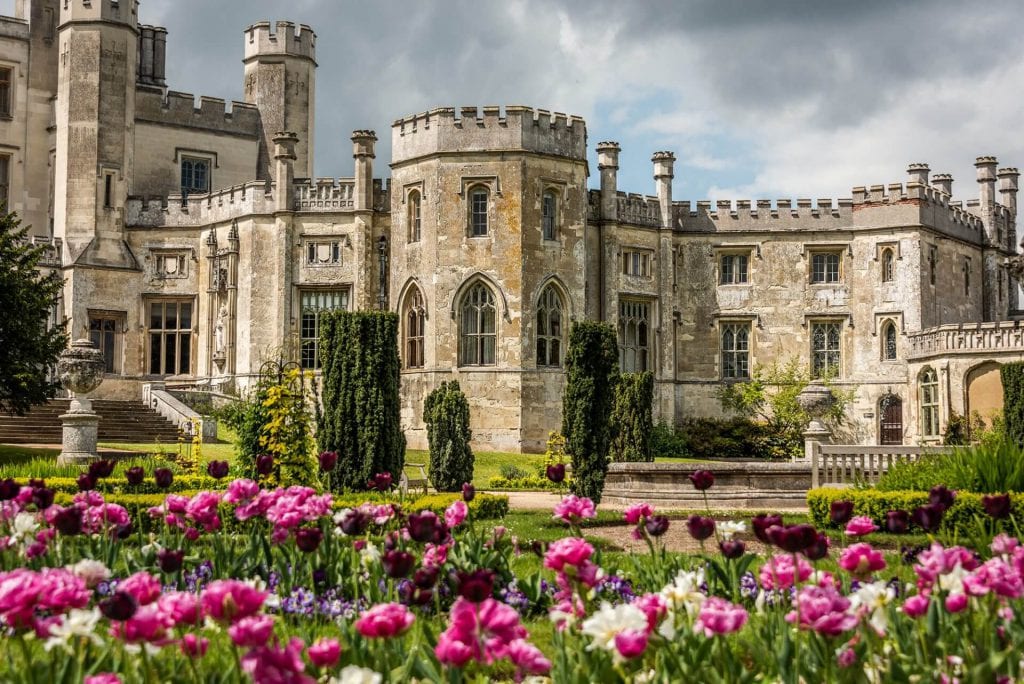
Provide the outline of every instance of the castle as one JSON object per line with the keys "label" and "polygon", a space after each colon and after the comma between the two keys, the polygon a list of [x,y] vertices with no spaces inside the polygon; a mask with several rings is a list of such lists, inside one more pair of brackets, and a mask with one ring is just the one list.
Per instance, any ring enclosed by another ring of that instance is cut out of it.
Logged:
{"label": "castle", "polygon": [[411,447],[425,446],[422,399],[442,381],[457,378],[470,400],[474,444],[487,449],[541,451],[549,430],[559,428],[566,337],[573,320],[605,320],[618,328],[621,369],[655,373],[657,418],[669,422],[721,413],[716,393],[723,383],[747,378],[755,365],[797,358],[812,372],[853,390],[850,438],[863,443],[910,444],[938,441],[951,414],[1000,408],[998,363],[1024,353],[1023,329],[1016,320],[1018,284],[1007,264],[1016,254],[1017,170],[979,156],[975,197],[953,201],[953,179],[913,163],[904,182],[853,188],[849,200],[674,201],[672,152],[656,152],[652,158],[656,195],[626,194],[618,189],[619,144],[597,143],[599,188],[589,189],[586,124],[579,118],[527,107],[441,108],[399,119],[391,126],[390,180],[374,179],[375,132],[353,132],[354,178],[313,178],[316,34],[304,24],[257,22],[243,32],[245,103],[174,92],[165,83],[167,31],[138,23],[136,0],[17,0],[16,18],[0,18],[0,195],[52,252],[46,267],[61,270],[67,282],[60,312],[74,338],[90,336],[108,363],[101,395],[135,398],[147,381],[243,392],[268,359],[284,355],[316,371],[319,315],[333,309],[388,309],[400,314],[404,424]]}

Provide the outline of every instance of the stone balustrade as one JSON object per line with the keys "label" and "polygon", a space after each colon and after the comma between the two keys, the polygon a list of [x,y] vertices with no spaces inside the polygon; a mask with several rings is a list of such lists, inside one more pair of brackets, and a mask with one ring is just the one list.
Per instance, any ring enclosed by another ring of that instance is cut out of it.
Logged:
{"label": "stone balustrade", "polygon": [[1024,352],[1024,321],[993,322],[944,325],[908,335],[908,360],[914,361],[942,355],[1014,351]]}
{"label": "stone balustrade", "polygon": [[298,211],[317,211],[330,212],[354,208],[355,184],[355,178],[319,178],[314,181],[306,179],[294,183],[294,209]]}

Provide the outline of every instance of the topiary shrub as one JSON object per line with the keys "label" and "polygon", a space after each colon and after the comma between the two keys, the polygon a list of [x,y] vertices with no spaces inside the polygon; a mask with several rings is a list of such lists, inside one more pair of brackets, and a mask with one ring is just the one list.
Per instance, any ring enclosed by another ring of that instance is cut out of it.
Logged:
{"label": "topiary shrub", "polygon": [[587,496],[596,502],[600,501],[608,465],[608,455],[611,438],[611,415],[618,376],[618,349],[615,331],[610,324],[585,321],[576,323],[571,328],[565,364],[567,378],[563,398],[563,415],[562,432],[566,440],[566,451],[571,457],[573,476],[570,486],[571,491],[578,496]]}
{"label": "topiary shrub", "polygon": [[1012,362],[1001,365],[1000,374],[1003,390],[1003,413],[1005,434],[1007,439],[1019,445],[1024,446],[1024,362]]}
{"label": "topiary shrub", "polygon": [[428,395],[424,404],[424,419],[427,429],[429,448],[428,478],[438,492],[459,492],[463,483],[472,482],[474,467],[474,455],[470,447],[469,408],[468,402],[457,381],[443,383]]}
{"label": "topiary shrub", "polygon": [[617,383],[611,420],[613,433],[610,451],[612,460],[622,462],[651,462],[654,458],[652,449],[654,377],[651,372],[621,374]]}
{"label": "topiary shrub", "polygon": [[388,472],[397,482],[404,465],[405,438],[400,425],[398,330],[398,314],[380,311],[335,311],[321,316],[322,403],[324,408],[319,418],[317,435],[320,451],[337,451],[339,460],[330,477],[331,489],[364,489],[374,474]]}

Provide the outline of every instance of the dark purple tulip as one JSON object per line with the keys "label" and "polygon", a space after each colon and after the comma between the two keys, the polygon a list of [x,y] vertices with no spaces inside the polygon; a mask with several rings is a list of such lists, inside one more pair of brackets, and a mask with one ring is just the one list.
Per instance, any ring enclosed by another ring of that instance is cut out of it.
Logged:
{"label": "dark purple tulip", "polygon": [[114,461],[107,459],[104,459],[91,462],[88,469],[88,473],[96,480],[102,479],[111,476],[114,470]]}
{"label": "dark purple tulip", "polygon": [[691,536],[696,540],[701,541],[708,538],[714,534],[715,528],[715,522],[712,518],[696,515],[691,515],[687,521],[687,528]]}
{"label": "dark purple tulip", "polygon": [[425,510],[418,513],[413,513],[408,516],[407,521],[407,527],[410,537],[415,541],[422,543],[436,540],[438,535],[439,519],[437,515],[431,511]]}
{"label": "dark purple tulip", "polygon": [[788,552],[793,553],[802,551],[816,542],[818,534],[814,527],[808,524],[800,524],[782,527],[778,526],[767,529],[767,534],[771,543]]}
{"label": "dark purple tulip", "polygon": [[930,490],[929,497],[930,504],[937,505],[941,505],[944,509],[948,509],[953,505],[955,498],[955,492],[950,490],[945,485],[937,485]]}
{"label": "dark purple tulip", "polygon": [[390,472],[383,472],[375,475],[373,479],[374,487],[377,491],[384,492],[390,490],[393,480],[393,478]]}
{"label": "dark purple tulip", "polygon": [[727,540],[720,542],[719,547],[724,557],[730,559],[735,559],[741,557],[745,552],[746,548],[744,542],[737,540]]}
{"label": "dark purple tulip", "polygon": [[207,474],[214,479],[221,479],[227,476],[230,468],[228,462],[224,460],[211,460],[207,466]]}
{"label": "dark purple tulip", "polygon": [[167,489],[173,484],[173,474],[171,470],[167,468],[158,468],[154,470],[154,479],[157,486],[162,489]]}
{"label": "dark purple tulip", "polygon": [[566,473],[566,469],[565,464],[559,463],[558,464],[548,465],[546,468],[546,476],[553,484],[560,484],[565,481]]}
{"label": "dark purple tulip", "polygon": [[45,480],[41,478],[30,478],[27,485],[31,488],[45,488]]}
{"label": "dark purple tulip", "polygon": [[475,499],[476,493],[475,486],[467,482],[462,485],[462,495],[463,499],[467,504],[471,502]]}
{"label": "dark purple tulip", "polygon": [[330,472],[336,467],[338,460],[338,454],[334,451],[324,451],[319,454],[318,459],[321,472]]}
{"label": "dark purple tulip", "polygon": [[354,509],[350,509],[342,517],[339,525],[343,533],[350,536],[355,536],[362,535],[368,528],[370,521],[369,516],[362,512]]}
{"label": "dark purple tulip", "polygon": [[772,527],[781,527],[783,524],[782,516],[778,515],[758,514],[752,518],[752,528],[757,539],[766,544],[771,543],[767,534],[767,530]]}
{"label": "dark purple tulip", "polygon": [[494,572],[481,569],[468,573],[460,571],[457,576],[458,578],[458,594],[472,603],[480,603],[492,596],[493,590]]}
{"label": "dark purple tulip", "polygon": [[164,573],[170,574],[176,572],[181,569],[183,563],[184,551],[182,550],[161,549],[157,554],[157,564]]}
{"label": "dark purple tulip", "polygon": [[14,479],[8,478],[0,481],[0,501],[7,501],[15,498],[20,491],[21,488]]}
{"label": "dark purple tulip", "polygon": [[317,550],[323,539],[323,534],[320,528],[315,527],[299,528],[295,534],[295,540],[297,548],[304,553],[311,553]]}
{"label": "dark purple tulip", "polygon": [[54,491],[44,486],[33,487],[31,500],[40,511],[45,509],[52,505],[54,500]]}
{"label": "dark purple tulip", "polygon": [[828,555],[830,541],[827,535],[823,533],[818,533],[814,542],[809,545],[802,550],[803,555],[810,560],[815,561],[824,558]]}
{"label": "dark purple tulip", "polygon": [[997,495],[987,495],[982,497],[982,502],[985,512],[991,517],[995,519],[1004,519],[1009,518],[1011,511],[1011,500],[1009,494],[1001,494]]}
{"label": "dark purple tulip", "polygon": [[53,521],[53,526],[61,535],[72,536],[82,533],[83,510],[77,507],[71,507],[63,509],[54,516]]}
{"label": "dark purple tulip", "polygon": [[[665,534],[669,527],[669,519],[663,515],[653,515],[645,521],[645,527],[648,534],[652,537],[659,537]],[[714,521],[709,518],[706,520],[711,520],[713,530]]]}
{"label": "dark purple tulip", "polygon": [[88,473],[82,473],[77,477],[76,481],[79,491],[88,491],[96,488],[96,478],[92,475]]}
{"label": "dark purple tulip", "polygon": [[424,606],[428,605],[433,601],[434,593],[432,589],[424,589],[416,588],[411,597],[411,603],[420,606]]}
{"label": "dark purple tulip", "polygon": [[415,586],[421,589],[428,589],[433,587],[437,582],[439,574],[439,569],[435,566],[427,566],[419,569],[413,574],[413,582]]}
{"label": "dark purple tulip", "polygon": [[836,525],[845,525],[852,517],[854,509],[853,502],[845,500],[832,501],[830,508],[830,518],[832,523]]}
{"label": "dark purple tulip", "polygon": [[255,460],[255,469],[258,476],[268,476],[273,472],[274,466],[274,459],[272,454],[259,454]]}
{"label": "dark purple tulip", "polygon": [[135,466],[128,468],[125,472],[125,476],[127,481],[130,486],[138,486],[144,481],[145,475],[144,469],[140,466]]}
{"label": "dark purple tulip", "polygon": [[715,478],[712,472],[708,470],[698,470],[688,476],[695,489],[702,491],[709,489],[714,484]]}
{"label": "dark purple tulip", "polygon": [[946,509],[943,505],[935,503],[919,506],[911,515],[912,522],[927,532],[935,532],[941,524],[944,513]]}
{"label": "dark purple tulip", "polygon": [[131,595],[126,592],[121,591],[117,591],[109,597],[100,601],[98,606],[102,614],[110,620],[123,621],[127,620],[134,616],[138,608],[137,600]]}
{"label": "dark purple tulip", "polygon": [[382,554],[381,561],[386,574],[390,577],[395,578],[399,578],[406,577],[410,572],[415,562],[415,557],[410,553],[396,549],[388,551]]}
{"label": "dark purple tulip", "polygon": [[126,524],[118,526],[114,532],[117,539],[122,540],[128,539],[130,537],[134,530],[133,522],[129,520]]}
{"label": "dark purple tulip", "polygon": [[902,510],[891,510],[886,513],[885,527],[886,531],[892,534],[905,534],[909,528],[910,520],[910,515],[908,511]]}

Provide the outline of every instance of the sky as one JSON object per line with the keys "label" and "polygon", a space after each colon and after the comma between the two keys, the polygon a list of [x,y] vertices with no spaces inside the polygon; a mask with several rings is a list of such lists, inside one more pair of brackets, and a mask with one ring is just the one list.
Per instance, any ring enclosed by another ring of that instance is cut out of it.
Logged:
{"label": "sky", "polygon": [[1019,0],[962,1],[802,0],[501,0],[382,0],[141,0],[140,21],[168,27],[167,84],[175,90],[242,100],[242,30],[253,21],[283,19],[311,25],[317,33],[316,174],[335,177],[352,174],[350,131],[374,128],[379,137],[375,175],[387,176],[392,121],[433,107],[520,104],[583,116],[589,131],[591,187],[598,183],[594,144],[607,139],[621,142],[619,189],[653,194],[651,153],[671,149],[677,158],[673,192],[676,199],[848,197],[852,186],[905,181],[908,162],[927,162],[934,173],[953,173],[955,197],[966,199],[978,195],[973,162],[978,155],[997,155],[1001,166],[1024,166],[1024,57],[1019,35],[1024,6]]}

